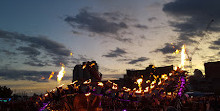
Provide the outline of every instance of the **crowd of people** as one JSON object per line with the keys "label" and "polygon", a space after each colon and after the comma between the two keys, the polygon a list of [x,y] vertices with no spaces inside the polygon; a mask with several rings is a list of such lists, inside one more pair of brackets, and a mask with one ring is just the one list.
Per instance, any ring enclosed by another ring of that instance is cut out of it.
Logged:
{"label": "crowd of people", "polygon": [[172,74],[168,75],[162,79],[157,76],[152,76],[153,79],[149,81],[148,91],[145,92],[140,85],[135,89],[131,89],[124,87],[120,88],[114,83],[108,80],[106,83],[98,82],[92,82],[91,80],[81,81],[82,82],[75,81],[67,86],[66,88],[62,85],[42,95],[36,95],[28,97],[22,99],[18,99],[12,98],[12,100],[8,102],[0,102],[0,110],[3,111],[49,111],[53,110],[64,111],[123,111],[135,110],[152,111],[216,111],[220,110],[220,97],[216,95],[202,96],[195,97],[184,93],[185,89],[186,82],[185,77],[185,73],[181,71],[174,71]]}

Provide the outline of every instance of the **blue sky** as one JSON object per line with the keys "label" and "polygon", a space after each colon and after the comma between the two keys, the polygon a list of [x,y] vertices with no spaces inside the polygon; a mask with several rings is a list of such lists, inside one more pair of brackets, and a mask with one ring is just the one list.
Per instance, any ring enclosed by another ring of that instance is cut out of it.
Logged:
{"label": "blue sky", "polygon": [[[220,47],[219,26],[220,20],[219,9],[220,2],[216,0],[211,1],[201,0],[187,0],[183,1],[179,0],[141,0],[137,1],[131,0],[122,0],[118,1],[112,0],[68,0],[64,2],[56,0],[48,0],[40,1],[30,0],[10,1],[8,0],[0,2],[0,66],[1,71],[0,76],[1,80],[5,81],[3,85],[9,86],[18,91],[37,92],[43,92],[57,86],[55,79],[50,81],[39,79],[43,76],[47,78],[52,71],[57,72],[60,70],[60,62],[66,65],[66,74],[63,83],[67,83],[71,82],[72,70],[75,65],[88,60],[96,60],[105,79],[122,77],[122,74],[126,74],[126,69],[143,69],[152,63],[157,66],[176,65],[180,64],[180,55],[173,55],[172,52],[181,47],[181,45],[186,44],[187,52],[192,57],[193,69],[200,69],[204,71],[204,62],[219,61]],[[206,26],[213,19],[208,29],[205,33]],[[71,51],[74,56],[69,56]],[[198,49],[194,50],[197,45]]]}

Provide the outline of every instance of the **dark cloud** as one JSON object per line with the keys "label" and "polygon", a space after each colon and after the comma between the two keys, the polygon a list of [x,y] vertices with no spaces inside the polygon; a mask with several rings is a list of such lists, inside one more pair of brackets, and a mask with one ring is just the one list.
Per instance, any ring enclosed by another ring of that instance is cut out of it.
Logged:
{"label": "dark cloud", "polygon": [[152,18],[147,18],[149,19],[147,20],[151,22],[158,19],[155,17],[150,17]]}
{"label": "dark cloud", "polygon": [[139,58],[132,60],[129,62],[127,63],[130,64],[135,64],[141,62],[143,62],[149,60],[149,58],[143,57],[139,57]]}
{"label": "dark cloud", "polygon": [[179,49],[180,51],[182,44],[175,44],[165,43],[165,46],[162,48],[157,49],[153,52],[162,52],[164,54],[172,53],[176,51],[176,49]]}
{"label": "dark cloud", "polygon": [[220,49],[220,47],[214,46],[210,46],[209,49],[218,50]]}
{"label": "dark cloud", "polygon": [[[48,79],[52,71],[34,71],[18,70],[0,70],[0,77],[4,78],[2,79],[11,80],[26,80],[40,82],[48,82]],[[66,76],[66,77],[64,76],[63,80],[68,80],[72,78],[68,76]],[[55,80],[56,80],[56,79],[58,72],[55,72],[54,77],[51,79]]]}
{"label": "dark cloud", "polygon": [[[75,29],[73,30],[79,30],[91,32],[90,34],[89,32],[89,37],[94,37],[94,35],[99,34],[99,36],[103,37],[117,40],[123,42],[131,42],[131,39],[129,38],[125,38],[125,36],[126,34],[122,32],[129,28],[127,24],[127,22],[134,21],[134,20],[129,18],[129,16],[118,12],[113,12],[97,13],[93,13],[88,11],[88,9],[81,9],[79,13],[73,16],[68,16],[63,20],[66,22],[73,28]],[[84,32],[77,32],[77,34],[80,33],[80,34]],[[75,32],[77,31],[73,31]]]}
{"label": "dark cloud", "polygon": [[64,20],[74,28],[84,29],[89,31],[102,34],[107,33],[113,34],[117,34],[119,30],[124,29],[128,27],[124,22],[117,23],[108,21],[105,19],[97,15],[98,14],[91,13],[86,10],[81,10],[80,13],[75,16],[67,16]]}
{"label": "dark cloud", "polygon": [[102,56],[107,57],[113,58],[121,56],[127,53],[124,49],[121,49],[117,47],[115,50],[109,50],[111,51],[107,54]]}
{"label": "dark cloud", "polygon": [[137,24],[134,26],[137,28],[143,29],[147,29],[149,28],[145,25]]}
{"label": "dark cloud", "polygon": [[[177,20],[175,21],[171,21],[170,24],[176,29],[174,30],[180,33],[179,40],[190,43],[196,42],[191,39],[196,36],[204,37],[204,33],[206,30],[210,31],[219,32],[220,30],[219,23],[220,25],[220,12],[219,14],[220,9],[219,4],[220,6],[220,1],[218,0],[210,0],[212,1],[206,0],[175,0],[175,1],[165,4],[163,8],[163,11],[172,16]],[[214,19],[214,24],[212,20],[212,19]]]}
{"label": "dark cloud", "polygon": [[47,66],[52,66],[45,62],[40,62],[28,61],[29,62],[24,62],[24,64],[32,66],[42,67]]}
{"label": "dark cloud", "polygon": [[215,41],[214,40],[213,44],[216,45],[220,46],[220,39],[219,39]]}
{"label": "dark cloud", "polygon": [[36,48],[30,47],[25,47],[21,46],[16,49],[17,50],[18,50],[22,52],[22,54],[32,56],[36,56],[41,54],[40,51],[39,52]]}
{"label": "dark cloud", "polygon": [[12,55],[16,55],[16,53],[14,52],[9,51],[4,49],[3,49],[1,50],[0,51],[1,52],[2,52],[9,56]]}
{"label": "dark cloud", "polygon": [[26,42],[30,47],[39,48],[40,48],[47,51],[48,52],[54,55],[63,56],[69,56],[70,52],[70,50],[66,49],[66,47],[65,46],[61,44],[56,42],[56,41],[51,40],[46,37],[35,37],[29,36],[22,34],[16,33],[0,30],[0,38],[4,39],[13,40],[18,40],[22,42]]}
{"label": "dark cloud", "polygon": [[[46,65],[50,65],[49,63],[45,63],[45,61],[43,61],[39,60],[38,56],[42,55],[42,53],[43,52],[44,52],[43,54],[49,55],[53,60],[49,61],[50,63],[54,63],[58,66],[59,63],[62,62],[67,64],[66,57],[68,57],[70,54],[70,50],[66,48],[63,44],[58,43],[45,37],[37,37],[29,36],[22,34],[0,30],[0,39],[7,40],[8,42],[12,42],[13,40],[13,43],[17,44],[18,48],[15,49],[20,52],[21,52],[21,54],[28,56],[24,64],[32,66],[37,66],[41,67]],[[41,60],[50,59],[46,57]],[[3,51],[6,53],[6,51],[2,50]],[[9,53],[8,51],[7,53]]]}
{"label": "dark cloud", "polygon": [[220,49],[220,39],[213,41],[211,45],[210,47],[209,45],[209,49],[218,50]]}

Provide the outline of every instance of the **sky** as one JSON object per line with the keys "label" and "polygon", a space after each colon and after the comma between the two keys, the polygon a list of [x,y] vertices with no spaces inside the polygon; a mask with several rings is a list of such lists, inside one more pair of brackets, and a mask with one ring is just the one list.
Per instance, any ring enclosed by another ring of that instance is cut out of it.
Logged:
{"label": "sky", "polygon": [[[29,94],[36,93],[43,93],[47,90],[51,90],[62,83],[67,84],[71,82],[72,78],[72,71],[75,65],[87,61],[95,60],[99,66],[99,70],[103,75],[103,79],[116,79],[122,77],[126,73],[126,69],[144,69],[152,64],[158,67],[172,65],[177,66],[180,62],[180,54],[172,54],[176,49],[180,49],[184,43],[186,46],[186,51],[189,57],[192,58],[192,70],[197,69],[204,71],[204,63],[218,61],[220,60],[220,39],[219,35],[220,27],[220,1],[216,0],[137,0],[80,0],[68,0],[64,1],[56,0],[22,0],[16,1],[9,0],[5,1],[0,1],[0,75],[0,85],[5,85],[9,87],[16,93],[25,92]],[[61,64],[65,65],[66,74],[60,84],[56,82],[56,74],[60,71]],[[55,72],[55,76],[50,80],[47,79],[51,72]],[[190,66],[188,61],[186,61],[186,70],[190,71]]]}

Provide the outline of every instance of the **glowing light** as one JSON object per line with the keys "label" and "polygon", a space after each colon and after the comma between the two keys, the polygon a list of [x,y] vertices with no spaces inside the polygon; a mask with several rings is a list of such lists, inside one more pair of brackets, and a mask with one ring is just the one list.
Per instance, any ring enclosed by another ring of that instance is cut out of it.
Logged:
{"label": "glowing light", "polygon": [[43,80],[46,78],[43,76],[40,78]]}
{"label": "glowing light", "polygon": [[63,84],[59,86],[57,87],[61,87],[65,85]]}
{"label": "glowing light", "polygon": [[114,83],[113,84],[112,89],[116,89],[114,90],[118,89],[118,85]]}
{"label": "glowing light", "polygon": [[101,82],[98,82],[98,86],[104,87],[102,86],[105,85]]}
{"label": "glowing light", "polygon": [[74,84],[78,82],[78,80],[77,80],[75,81],[74,81],[71,83],[69,84]]}
{"label": "glowing light", "polygon": [[54,73],[55,72],[51,72],[51,73],[48,79],[49,80],[53,77]]}
{"label": "glowing light", "polygon": [[90,91],[89,93],[86,93],[85,96],[90,96],[91,95]]}
{"label": "glowing light", "polygon": [[71,56],[74,54],[71,52],[70,55]]}
{"label": "glowing light", "polygon": [[149,92],[149,87],[146,87],[144,91],[145,92]]}
{"label": "glowing light", "polygon": [[65,65],[63,63],[61,69],[59,72],[57,76],[57,81],[60,83],[65,73]]}
{"label": "glowing light", "polygon": [[146,83],[150,83],[150,80],[147,80]]}
{"label": "glowing light", "polygon": [[169,77],[165,74],[164,74],[160,76],[162,77],[161,78],[165,80],[169,79],[167,78]]}
{"label": "glowing light", "polygon": [[161,83],[161,78],[158,83],[158,85],[161,85],[162,81]]}
{"label": "glowing light", "polygon": [[186,54],[185,45],[182,46],[181,55],[181,67],[184,71],[184,67],[186,58]]}
{"label": "glowing light", "polygon": [[91,83],[91,79],[84,81],[83,84],[90,84]]}
{"label": "glowing light", "polygon": [[180,51],[182,51],[177,49],[174,53],[173,51],[173,54],[179,54]]}
{"label": "glowing light", "polygon": [[90,64],[92,65],[88,65],[91,67],[95,65],[95,63]]}
{"label": "glowing light", "polygon": [[82,69],[85,69],[87,64],[86,64],[84,65],[83,65]]}
{"label": "glowing light", "polygon": [[138,93],[142,91],[142,86],[141,85],[143,81],[143,80],[144,79],[141,78],[137,79],[138,80],[134,83],[138,84],[139,89],[135,92]]}

